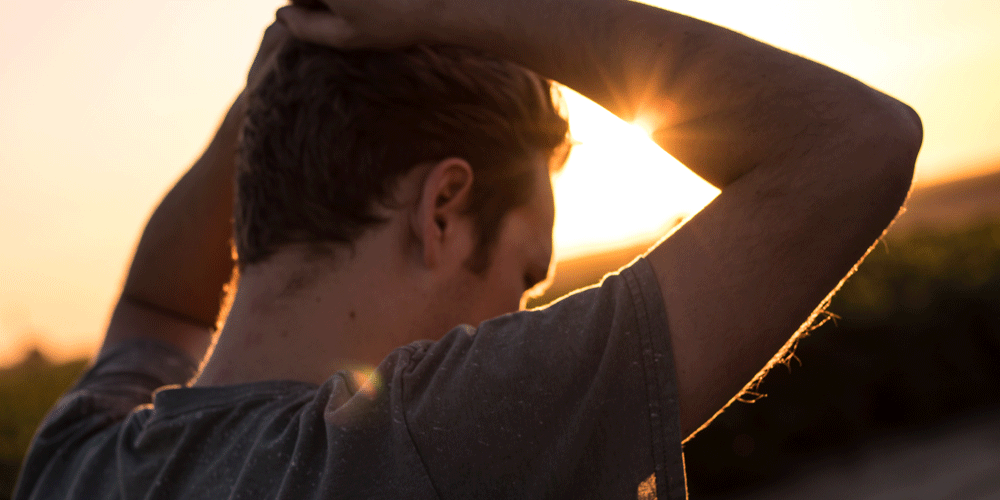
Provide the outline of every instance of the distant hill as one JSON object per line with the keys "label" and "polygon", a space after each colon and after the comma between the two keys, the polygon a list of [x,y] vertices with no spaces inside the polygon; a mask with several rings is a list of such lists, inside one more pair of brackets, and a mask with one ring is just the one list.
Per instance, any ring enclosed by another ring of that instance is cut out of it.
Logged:
{"label": "distant hill", "polygon": [[[919,229],[948,230],[985,220],[1000,218],[1000,164],[997,164],[994,172],[958,180],[916,187],[907,202],[905,211],[893,225],[890,235],[902,235]],[[658,241],[658,237],[628,243],[620,247],[596,253],[558,261],[553,283],[544,295],[529,301],[529,308],[546,304],[574,290],[597,283],[605,274],[612,272],[629,263],[637,256],[645,252]],[[664,227],[663,235],[673,227]]]}
{"label": "distant hill", "polygon": [[900,216],[893,228],[892,232],[906,232],[918,229],[949,229],[988,219],[1000,218],[1000,164],[997,164],[993,172],[959,180],[941,183],[915,189],[908,200],[905,213]]}

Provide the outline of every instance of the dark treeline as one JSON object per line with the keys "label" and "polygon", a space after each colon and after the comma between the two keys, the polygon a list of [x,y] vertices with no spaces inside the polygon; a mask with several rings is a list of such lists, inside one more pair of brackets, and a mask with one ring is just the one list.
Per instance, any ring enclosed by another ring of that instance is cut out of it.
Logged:
{"label": "dark treeline", "polygon": [[778,366],[765,378],[758,391],[767,395],[753,404],[736,403],[685,447],[691,498],[701,498],[756,488],[794,473],[798,466],[823,454],[852,451],[882,437],[911,433],[915,435],[936,424],[998,407],[1000,396],[1000,221],[984,221],[963,229],[923,231],[891,236],[877,247],[832,302],[829,311],[840,317],[822,326],[801,341],[788,367]]}
{"label": "dark treeline", "polygon": [[12,494],[16,476],[35,429],[54,402],[81,374],[86,364],[86,359],[62,364],[51,364],[37,351],[32,351],[19,366],[0,371],[0,500],[8,500]]}

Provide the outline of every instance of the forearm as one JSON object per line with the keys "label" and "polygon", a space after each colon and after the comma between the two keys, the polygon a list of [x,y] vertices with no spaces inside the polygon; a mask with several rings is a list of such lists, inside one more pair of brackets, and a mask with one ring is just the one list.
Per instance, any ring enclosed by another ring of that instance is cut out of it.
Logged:
{"label": "forearm", "polygon": [[839,72],[717,26],[657,8],[628,1],[511,0],[503,2],[466,2],[451,4],[452,12],[443,13],[433,36],[441,41],[470,46],[516,61],[583,94],[627,121],[638,121],[650,129],[657,143],[696,173],[721,188],[760,165],[780,164],[772,159],[801,143],[886,123],[886,119],[907,127],[920,127],[909,108]]}
{"label": "forearm", "polygon": [[142,306],[191,324],[212,328],[219,314],[221,294],[232,273],[233,265],[230,243],[232,228],[231,222],[236,143],[243,116],[240,101],[230,109],[206,151],[167,194],[149,220],[138,245],[121,296],[121,301]]}

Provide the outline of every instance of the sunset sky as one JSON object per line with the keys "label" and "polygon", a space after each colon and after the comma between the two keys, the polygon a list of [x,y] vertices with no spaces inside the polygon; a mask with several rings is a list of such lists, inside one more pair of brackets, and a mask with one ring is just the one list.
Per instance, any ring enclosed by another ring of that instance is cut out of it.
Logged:
{"label": "sunset sky", "polygon": [[[240,86],[263,31],[281,0],[168,0],[160,3],[123,0],[53,0],[42,2],[4,0],[0,5],[0,332],[0,367],[17,359],[25,347],[35,343],[59,359],[91,353],[98,342],[139,233],[158,200],[201,151]],[[923,117],[926,138],[918,165],[918,184],[971,174],[1000,159],[1000,35],[1000,5],[994,0],[846,0],[819,2],[796,0],[719,1],[675,0],[654,3],[719,24],[837,68],[912,105]],[[658,232],[679,215],[697,212],[716,192],[643,137],[642,130],[618,120],[575,94],[567,93],[572,129],[580,144],[557,183],[557,255],[565,257]]]}

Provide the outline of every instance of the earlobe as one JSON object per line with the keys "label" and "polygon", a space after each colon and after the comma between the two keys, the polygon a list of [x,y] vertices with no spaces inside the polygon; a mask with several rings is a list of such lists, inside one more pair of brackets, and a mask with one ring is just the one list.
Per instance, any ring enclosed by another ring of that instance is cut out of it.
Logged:
{"label": "earlobe", "polygon": [[439,162],[432,167],[424,180],[413,226],[422,244],[424,264],[430,269],[439,265],[443,257],[448,254],[448,245],[454,242],[453,230],[459,217],[463,217],[472,191],[473,173],[468,161],[460,158],[449,158]]}

